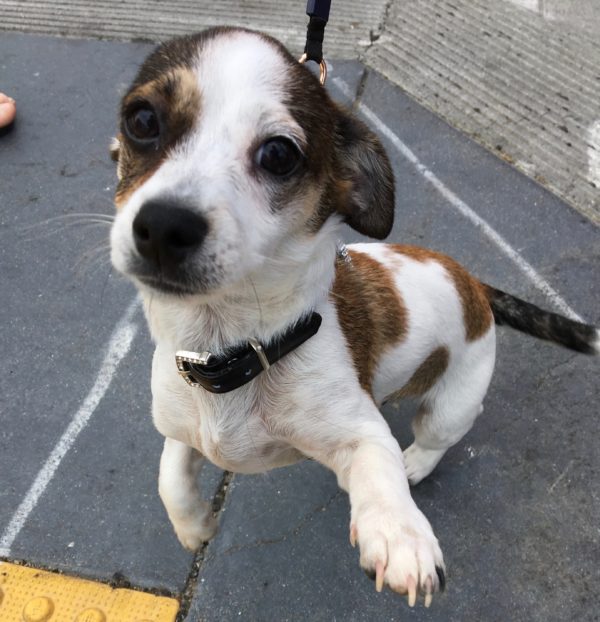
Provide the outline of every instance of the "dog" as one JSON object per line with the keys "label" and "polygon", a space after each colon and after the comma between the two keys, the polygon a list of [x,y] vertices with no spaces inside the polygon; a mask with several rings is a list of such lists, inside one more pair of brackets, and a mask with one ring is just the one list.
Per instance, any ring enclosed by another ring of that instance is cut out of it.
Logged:
{"label": "dog", "polygon": [[[412,500],[409,488],[431,473],[446,451],[466,434],[479,414],[494,368],[496,322],[586,353],[600,352],[600,331],[548,312],[480,282],[451,258],[423,248],[377,243],[338,247],[342,223],[371,238],[384,239],[391,230],[394,213],[394,178],[388,158],[378,138],[359,120],[332,101],[318,80],[275,40],[263,34],[238,28],[217,28],[164,43],[146,59],[121,103],[121,130],[112,147],[119,179],[115,200],[117,212],[111,233],[111,256],[114,267],[137,284],[156,349],[152,366],[153,421],[165,441],[160,463],[159,492],[180,542],[192,551],[213,536],[217,524],[194,481],[204,456],[224,470],[252,474],[310,457],[332,470],[350,499],[349,541],[360,548],[360,564],[374,579],[378,592],[385,586],[407,596],[412,607],[420,593],[426,606],[445,583],[445,561],[429,522]],[[378,407],[389,397],[415,396],[421,405],[413,423],[414,443],[402,453]]]}

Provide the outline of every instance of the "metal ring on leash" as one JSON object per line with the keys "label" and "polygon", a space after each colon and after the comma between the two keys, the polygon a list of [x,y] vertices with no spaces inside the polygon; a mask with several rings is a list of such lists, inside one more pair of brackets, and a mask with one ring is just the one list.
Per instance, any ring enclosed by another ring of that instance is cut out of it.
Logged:
{"label": "metal ring on leash", "polygon": [[[327,66],[325,60],[321,60],[319,64],[320,70],[320,75],[319,80],[322,86],[325,84],[327,77]],[[300,58],[298,63],[303,64],[308,60],[307,54],[305,52]]]}

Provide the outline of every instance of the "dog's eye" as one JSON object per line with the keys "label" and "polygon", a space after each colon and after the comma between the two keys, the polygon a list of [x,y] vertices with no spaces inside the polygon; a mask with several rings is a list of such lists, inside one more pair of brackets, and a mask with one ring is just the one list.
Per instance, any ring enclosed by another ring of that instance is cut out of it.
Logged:
{"label": "dog's eye", "polygon": [[158,118],[153,108],[148,105],[140,105],[129,112],[126,117],[125,121],[125,125],[127,132],[132,139],[143,142],[149,142],[155,140],[159,135],[160,130]]}
{"label": "dog's eye", "polygon": [[260,146],[256,154],[256,162],[261,168],[274,175],[279,176],[286,176],[291,174],[297,168],[301,161],[302,156],[299,150],[293,142],[287,138],[283,137],[275,137],[268,140]]}

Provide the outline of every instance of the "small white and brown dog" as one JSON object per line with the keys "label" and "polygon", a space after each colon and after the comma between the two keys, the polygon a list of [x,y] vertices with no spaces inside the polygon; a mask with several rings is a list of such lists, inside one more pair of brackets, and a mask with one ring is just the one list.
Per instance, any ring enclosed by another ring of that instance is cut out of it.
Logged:
{"label": "small white and brown dog", "polygon": [[[359,243],[340,253],[336,244],[343,221],[362,234],[381,239],[389,234],[394,214],[394,177],[383,147],[365,125],[333,102],[317,79],[274,39],[244,29],[218,28],[163,44],[146,60],[121,104],[121,131],[112,148],[118,164],[117,213],[111,236],[113,266],[137,283],[156,348],[152,372],[153,416],[157,429],[166,437],[160,465],[159,492],[182,545],[193,550],[215,533],[216,522],[195,483],[203,456],[225,470],[252,474],[310,457],[333,470],[351,502],[350,541],[360,547],[360,565],[375,577],[377,591],[385,585],[415,601],[418,592],[424,595],[426,606],[445,582],[443,555],[429,523],[413,501],[408,487],[429,475],[445,452],[469,430],[480,412],[495,364],[495,321],[582,351],[598,353],[599,331],[542,310],[479,282],[452,259],[418,247]],[[391,395],[419,397],[420,411],[413,424],[415,442],[403,453],[377,407]]]}

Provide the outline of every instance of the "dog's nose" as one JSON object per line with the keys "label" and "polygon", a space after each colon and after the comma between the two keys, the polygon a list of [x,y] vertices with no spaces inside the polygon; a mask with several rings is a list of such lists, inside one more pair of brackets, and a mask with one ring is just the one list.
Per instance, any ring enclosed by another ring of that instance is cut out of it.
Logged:
{"label": "dog's nose", "polygon": [[168,201],[151,201],[143,204],[133,222],[133,235],[136,247],[140,255],[162,267],[174,266],[181,263],[200,247],[207,233],[208,225],[205,219],[190,209]]}

